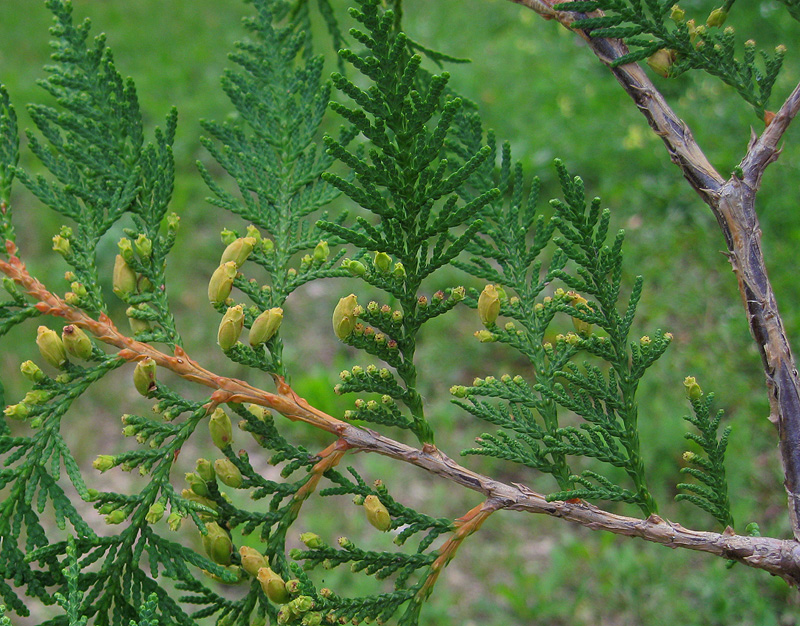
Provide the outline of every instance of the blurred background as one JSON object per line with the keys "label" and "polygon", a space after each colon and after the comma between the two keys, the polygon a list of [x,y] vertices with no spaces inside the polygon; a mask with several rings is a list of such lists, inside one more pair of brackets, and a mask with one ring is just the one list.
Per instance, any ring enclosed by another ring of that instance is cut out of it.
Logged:
{"label": "blurred background", "polygon": [[[449,67],[452,87],[480,105],[485,127],[511,143],[513,157],[542,181],[541,211],[550,211],[546,200],[559,194],[552,161],[559,156],[612,211],[613,226],[626,229],[627,285],[639,273],[646,282],[633,337],[662,329],[676,336],[672,346],[646,377],[639,394],[641,431],[650,483],[665,517],[691,528],[718,530],[710,516],[673,500],[685,443],[682,416],[688,412],[682,380],[695,375],[704,391],[714,391],[733,429],[728,455],[730,493],[738,533],[753,520],[765,535],[790,537],[776,434],[770,423],[759,356],[752,345],[735,280],[724,254],[724,240],[709,209],[698,200],[632,103],[577,36],[506,0],[405,0],[405,31],[423,44],[473,62]],[[732,624],[789,625],[800,623],[797,597],[782,581],[739,565],[729,570],[723,560],[590,531],[548,518],[505,512],[494,516],[464,547],[442,577],[422,622],[465,626],[536,625]],[[134,78],[150,133],[174,104],[180,113],[175,148],[178,175],[172,209],[181,216],[181,229],[168,272],[175,311],[189,353],[211,369],[265,385],[240,367],[226,362],[215,343],[218,317],[206,301],[206,283],[221,254],[220,228],[243,228],[239,220],[210,205],[194,163],[200,159],[225,179],[199,144],[201,118],[222,120],[233,110],[218,85],[232,42],[242,37],[240,20],[251,8],[238,0],[74,0],[76,19],[91,17],[95,34],[105,31],[120,73]],[[466,309],[425,332],[420,348],[421,380],[439,445],[453,457],[489,428],[449,404],[448,387],[490,374],[525,374],[524,365],[504,350],[473,341],[478,318]],[[306,286],[289,301],[283,328],[287,360],[295,364],[292,385],[313,404],[336,415],[351,407],[352,398],[335,397],[331,391],[341,369],[369,362],[337,344],[328,324],[335,300],[360,287],[346,280]],[[790,339],[800,332],[800,282],[796,279],[800,238],[800,129],[789,130],[781,158],[767,170],[758,200],[765,255]],[[720,173],[727,176],[743,155],[752,130],[760,132],[764,125],[730,88],[704,75],[655,80]],[[36,84],[48,62],[49,14],[39,0],[0,2],[0,80],[9,90],[23,129],[33,127],[24,104],[51,100]],[[148,409],[128,383],[129,372],[119,372],[120,393],[110,394],[107,386],[86,396],[72,413],[76,428],[69,433],[78,455],[86,461],[136,444],[120,437],[120,413]],[[351,460],[367,479],[383,478],[395,498],[437,517],[458,517],[480,501],[477,494],[455,490],[444,482],[365,454]],[[789,50],[769,108],[776,110],[798,80],[800,28],[774,0],[736,3],[729,20],[741,42],[751,37],[765,50],[783,42]],[[63,260],[49,250],[61,220],[18,185],[12,202],[19,245],[32,271],[49,284],[65,289]],[[20,361],[36,357],[34,322],[3,341],[0,364],[9,403],[22,396],[26,388],[18,373]],[[369,532],[356,512],[333,517],[323,507],[310,508],[300,530],[313,530],[327,539]],[[506,481],[522,482],[544,492],[555,489],[549,478],[496,460],[468,457],[466,466]],[[313,450],[326,446],[327,438],[293,423],[284,429]],[[120,230],[115,230],[103,242],[108,285]],[[710,0],[680,3],[700,23],[716,5]],[[429,291],[472,281],[453,271],[432,280]],[[352,575],[327,571],[326,585],[343,592]],[[143,478],[103,475],[135,490]],[[317,23],[320,51],[333,58],[324,30]],[[23,144],[21,166],[37,172],[38,166]],[[335,0],[345,27],[345,0]],[[122,305],[114,313],[125,322]]]}

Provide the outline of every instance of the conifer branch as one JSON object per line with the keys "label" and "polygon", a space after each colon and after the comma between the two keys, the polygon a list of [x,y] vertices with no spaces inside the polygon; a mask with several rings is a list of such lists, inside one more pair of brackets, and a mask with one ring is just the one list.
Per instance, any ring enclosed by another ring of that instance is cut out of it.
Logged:
{"label": "conifer branch", "polygon": [[336,435],[338,440],[328,448],[320,469],[338,461],[346,449],[368,451],[416,466],[459,485],[483,494],[492,505],[487,509],[482,508],[478,519],[483,519],[492,510],[505,509],[554,516],[589,528],[642,539],[674,548],[678,547],[711,553],[779,576],[795,587],[800,585],[800,546],[796,541],[737,535],[728,530],[721,534],[687,529],[654,515],[641,519],[614,514],[583,501],[548,501],[545,496],[517,483],[507,484],[463,467],[429,443],[418,449],[379,434],[372,430],[351,425],[313,407],[278,376],[274,376],[278,393],[260,390],[243,381],[213,374],[191,359],[179,346],[172,357],[149,345],[124,336],[103,313],[95,320],[81,310],[71,307],[29,274],[16,254],[16,245],[7,241],[8,260],[0,259],[0,271],[10,277],[38,302],[37,309],[45,314],[63,318],[93,333],[100,341],[120,348],[119,357],[131,361],[138,361],[150,356],[159,365],[188,380],[216,389],[212,396],[212,403],[252,403],[275,410],[291,420],[302,421]]}
{"label": "conifer branch", "polygon": [[[778,426],[788,501],[794,537],[800,540],[800,379],[774,293],[768,277],[760,240],[761,233],[755,209],[755,196],[765,167],[777,158],[776,144],[800,106],[800,88],[796,88],[780,109],[780,119],[774,130],[767,129],[751,146],[746,156],[727,181],[715,170],[693,137],[688,125],[675,114],[639,64],[635,63],[614,66],[614,62],[630,52],[620,39],[590,38],[585,32],[578,30],[596,56],[607,66],[639,108],[656,134],[664,141],[671,158],[700,197],[711,208],[725,237],[729,259],[738,282],[751,332],[760,352],[766,377],[771,409],[770,420]],[[571,30],[573,23],[585,15],[578,13],[554,11],[554,18]],[[529,6],[541,15],[541,7],[530,5],[528,1],[511,0]]]}

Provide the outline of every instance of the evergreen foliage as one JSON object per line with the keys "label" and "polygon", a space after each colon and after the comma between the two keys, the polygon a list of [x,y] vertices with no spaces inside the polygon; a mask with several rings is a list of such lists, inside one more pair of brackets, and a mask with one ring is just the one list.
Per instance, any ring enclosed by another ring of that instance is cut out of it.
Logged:
{"label": "evergreen foliage", "polygon": [[[69,0],[46,0],[53,17],[53,63],[41,84],[57,104],[28,106],[39,133],[28,133],[28,145],[49,174],[36,176],[18,167],[19,137],[9,94],[0,86],[0,235],[9,242],[0,256],[6,299],[0,303],[0,337],[30,318],[63,317],[69,323],[56,331],[41,324],[36,339],[44,368],[30,360],[20,366],[32,389],[19,401],[7,405],[0,420],[0,602],[19,616],[31,613],[21,593],[62,611],[45,624],[190,625],[209,618],[221,625],[387,622],[415,626],[439,575],[462,543],[501,503],[488,500],[456,520],[434,518],[404,503],[405,497],[339,463],[353,446],[341,434],[354,425],[363,436],[382,438],[363,424],[411,431],[422,450],[392,442],[395,459],[446,458],[435,448],[435,425],[421,393],[417,346],[422,326],[464,304],[478,313],[480,344],[499,344],[517,353],[520,373],[487,376],[450,389],[458,407],[498,428],[462,454],[490,456],[553,476],[548,502],[613,501],[635,506],[646,517],[657,512],[639,439],[637,391],[648,369],[669,348],[671,333],[631,336],[644,280],[623,281],[623,230],[610,235],[611,215],[557,159],[562,198],[551,200],[552,215],[539,209],[539,179],[527,182],[508,147],[483,130],[476,106],[448,88],[448,74],[425,71],[422,56],[437,65],[462,61],[414,41],[402,32],[401,1],[355,0],[354,28],[329,81],[311,35],[308,1],[252,0],[254,15],[245,21],[248,39],[237,43],[221,85],[236,113],[225,122],[203,121],[205,149],[228,177],[221,182],[208,165],[197,166],[212,195],[208,202],[251,224],[223,231],[221,260],[209,280],[208,299],[221,318],[216,341],[228,360],[271,375],[276,394],[211,373],[185,354],[164,277],[180,220],[171,212],[177,111],[147,140],[133,80],[122,78],[102,35],[91,41],[89,21],[76,25]],[[619,62],[638,61],[667,46],[677,53],[671,76],[696,67],[719,77],[762,113],[782,60],[779,52],[759,74],[748,43],[743,63],[734,59],[732,33],[691,33],[685,21],[666,29],[667,5],[596,0],[568,4],[570,10],[610,12],[575,23],[595,36],[623,37],[637,49]],[[311,407],[291,390],[280,326],[292,317],[292,293],[312,280],[355,277],[364,291],[342,296],[332,318],[335,336],[376,360],[341,371],[335,394],[359,394],[341,422]],[[126,452],[96,456],[90,480],[63,435],[76,419],[75,401],[123,366],[132,370],[134,386],[153,408],[151,414],[123,413],[122,434],[138,444]],[[686,379],[695,431],[686,435],[703,453],[687,452],[681,472],[695,478],[678,496],[732,527],[723,460],[731,428],[718,435],[722,411],[710,416],[712,398]],[[16,255],[9,199],[14,179],[68,221],[53,238],[53,248],[69,265],[66,296],[30,277]],[[376,532],[392,532],[394,545],[379,549],[341,536],[335,546],[314,533],[313,521],[300,516],[312,496],[334,509],[350,498]],[[293,420],[308,421],[339,437],[322,450],[311,450],[286,436],[269,406]],[[376,581],[373,594],[322,588],[316,570],[343,567]],[[196,459],[180,487],[174,478],[189,442],[211,438],[219,459]],[[113,300],[102,288],[102,274],[112,274],[113,295],[125,304],[130,333],[110,320]],[[94,479],[100,472],[138,471],[129,494]],[[319,0],[319,10],[335,48],[346,44],[330,2]],[[188,381],[216,389],[198,398],[157,375],[169,368]],[[124,231],[115,261],[98,257],[99,243],[115,225]],[[347,122],[335,137],[323,133],[328,109]],[[358,304],[359,294],[379,291],[385,301]],[[456,268],[471,287],[452,284]],[[107,524],[100,533],[86,507]],[[334,86],[345,102],[329,102]]]}
{"label": "evergreen foliage", "polygon": [[[704,23],[697,24],[695,19],[685,20],[686,11],[672,0],[580,0],[576,2],[555,5],[556,10],[579,12],[573,27],[586,31],[591,37],[620,38],[633,50],[612,62],[614,67],[651,58],[654,69],[666,76],[674,77],[690,70],[701,70],[715,76],[736,90],[741,97],[752,106],[759,118],[763,118],[776,78],[782,65],[785,47],[780,45],[772,54],[762,51],[758,53],[764,65],[760,69],[756,63],[756,42],[749,39],[744,42],[741,59],[737,58],[737,47],[734,28],[722,26],[734,2],[730,0],[710,14]],[[788,8],[796,12],[792,2],[786,2]],[[665,51],[661,58],[652,59],[660,51]],[[602,14],[587,15],[600,10]]]}

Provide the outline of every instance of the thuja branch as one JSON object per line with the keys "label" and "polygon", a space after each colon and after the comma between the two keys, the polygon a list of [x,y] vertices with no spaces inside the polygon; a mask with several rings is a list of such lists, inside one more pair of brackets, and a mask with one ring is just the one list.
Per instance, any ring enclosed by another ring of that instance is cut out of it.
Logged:
{"label": "thuja branch", "polygon": [[[794,90],[761,136],[750,144],[746,156],[727,181],[715,170],[693,137],[688,125],[676,115],[639,64],[633,63],[614,66],[614,61],[629,53],[621,39],[594,38],[587,32],[577,30],[597,57],[607,66],[642,113],[655,133],[663,139],[671,158],[698,195],[711,208],[726,240],[729,260],[738,282],[751,332],[761,355],[771,407],[771,419],[778,427],[792,529],[796,539],[800,539],[800,379],[767,271],[760,240],[761,233],[755,207],[755,197],[764,169],[778,157],[777,142],[800,108],[800,86]],[[540,0],[511,0],[529,7],[546,18],[553,18],[571,30],[574,22],[587,16],[576,12],[557,11]]]}
{"label": "thuja branch", "polygon": [[604,530],[617,534],[636,537],[675,548],[679,547],[711,553],[780,576],[792,585],[800,585],[800,545],[796,541],[736,535],[729,529],[723,534],[690,530],[654,515],[641,519],[613,514],[580,500],[548,502],[544,496],[520,484],[507,484],[463,467],[430,443],[417,449],[379,434],[372,430],[348,424],[314,407],[295,393],[281,377],[274,376],[278,393],[267,392],[240,380],[217,375],[205,369],[178,347],[173,355],[165,354],[154,347],[127,337],[102,313],[96,320],[81,310],[70,306],[28,273],[23,263],[16,255],[16,245],[7,241],[8,260],[0,259],[0,271],[11,278],[36,300],[38,310],[44,314],[62,318],[94,334],[100,341],[118,348],[120,358],[130,361],[152,358],[157,364],[188,380],[214,389],[211,406],[228,402],[257,404],[274,410],[292,420],[302,421],[337,436],[337,440],[323,452],[314,472],[319,476],[335,465],[347,449],[373,452],[410,464],[484,495],[488,501],[463,518],[448,550],[440,554],[452,554],[465,536],[472,532],[492,510],[506,509],[553,516],[596,530]]}

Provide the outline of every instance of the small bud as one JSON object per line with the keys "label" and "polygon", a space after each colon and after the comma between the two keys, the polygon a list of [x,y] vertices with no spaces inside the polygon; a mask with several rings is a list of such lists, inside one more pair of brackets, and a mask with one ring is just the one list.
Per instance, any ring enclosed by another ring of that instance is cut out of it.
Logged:
{"label": "small bud", "polygon": [[202,537],[202,543],[207,555],[216,563],[220,565],[230,565],[233,545],[228,533],[216,522],[207,522],[205,526],[207,534]]}
{"label": "small bud", "polygon": [[478,311],[480,319],[485,326],[493,325],[499,314],[500,308],[500,298],[496,286],[490,284],[484,288],[478,300]]}
{"label": "small bud", "polygon": [[29,406],[23,402],[13,405],[9,405],[4,408],[4,414],[7,418],[17,420],[23,420],[29,416],[30,412]]}
{"label": "small bud", "polygon": [[270,238],[266,238],[261,241],[261,245],[262,249],[265,254],[270,255],[274,252],[274,243]]}
{"label": "small bud", "polygon": [[376,252],[373,263],[376,270],[382,273],[388,273],[392,266],[392,259],[387,253],[383,252]]}
{"label": "small bud", "polygon": [[116,509],[106,516],[105,521],[108,524],[112,525],[119,524],[123,522],[127,519],[128,515],[125,510],[121,509]]}
{"label": "small bud", "polygon": [[147,237],[143,234],[140,234],[135,241],[134,244],[137,252],[142,259],[149,259],[152,254],[152,241]]}
{"label": "small bud", "polygon": [[366,267],[359,261],[351,260],[347,266],[348,271],[354,276],[359,277],[366,275]]}
{"label": "small bud", "polygon": [[325,240],[318,242],[314,249],[313,254],[314,260],[318,263],[323,263],[327,260],[330,253],[329,245]]}
{"label": "small bud", "polygon": [[474,335],[481,343],[490,343],[496,341],[496,336],[486,329],[484,329],[475,332]]}
{"label": "small bud", "polygon": [[237,238],[236,233],[226,228],[220,232],[220,236],[221,240],[224,245],[228,246],[234,242]]}
{"label": "small bud", "polygon": [[687,376],[684,381],[684,385],[686,388],[686,392],[687,398],[691,401],[695,401],[701,398],[703,394],[702,390],[696,380],[695,377]]}
{"label": "small bud", "polygon": [[467,390],[465,386],[455,385],[450,388],[450,392],[454,397],[461,398],[465,398],[467,395]]}
{"label": "small bud", "polygon": [[320,626],[323,617],[321,612],[310,612],[303,616],[301,626]]}
{"label": "small bud", "polygon": [[382,532],[388,531],[391,527],[391,518],[386,508],[381,502],[377,496],[373,495],[368,495],[364,501],[364,506],[367,518],[370,524]]}
{"label": "small bud", "polygon": [[286,581],[285,585],[287,592],[293,595],[299,593],[301,589],[300,584],[301,586],[299,579],[293,579]]}
{"label": "small bud", "polygon": [[242,545],[239,549],[239,551],[241,558],[241,564],[243,569],[252,576],[256,577],[261,568],[268,567],[268,563],[265,557],[257,550],[251,547]]}
{"label": "small bud", "polygon": [[248,340],[251,346],[255,347],[268,341],[273,337],[280,327],[283,319],[283,309],[279,307],[275,307],[261,313],[254,321],[251,327]]}
{"label": "small bud", "polygon": [[205,483],[213,482],[216,478],[214,468],[210,461],[201,457],[196,463],[196,473]]}
{"label": "small bud", "polygon": [[214,465],[214,469],[219,480],[226,485],[233,488],[240,488],[243,482],[243,478],[240,471],[230,459],[224,458],[215,460]]}
{"label": "small bud", "polygon": [[175,531],[179,529],[181,525],[183,520],[183,516],[176,512],[169,514],[167,519],[167,523],[170,530]]}
{"label": "small bud", "polygon": [[712,10],[707,19],[706,24],[709,27],[719,27],[724,24],[727,18],[727,11],[724,10],[724,8],[717,8]]}
{"label": "small bud", "polygon": [[406,277],[406,273],[404,267],[402,263],[398,262],[399,263],[395,263],[392,273],[393,277],[397,280],[401,280]]}
{"label": "small bud", "polygon": [[285,583],[282,578],[268,567],[261,567],[257,573],[257,578],[261,585],[262,589],[269,599],[271,601],[277,604],[283,604],[289,601],[290,597],[285,587]]}
{"label": "small bud", "polygon": [[61,235],[55,235],[52,239],[52,249],[60,254],[63,258],[69,258],[71,255],[71,245],[69,239]]}
{"label": "small bud", "polygon": [[147,513],[145,518],[148,523],[153,524],[159,522],[162,518],[165,512],[165,508],[164,504],[160,502],[156,502],[150,506]]}
{"label": "small bud", "polygon": [[186,482],[193,493],[204,498],[209,496],[210,492],[206,483],[198,474],[190,472],[185,474],[185,478]]}
{"label": "small bud", "polygon": [[262,237],[261,234],[256,226],[251,224],[246,227],[246,236],[255,239],[256,242],[262,241]]}
{"label": "small bud", "polygon": [[684,22],[685,18],[685,11],[677,4],[672,6],[670,13],[670,17],[676,24],[680,24]]}
{"label": "small bud", "polygon": [[84,360],[88,360],[92,354],[92,342],[88,335],[81,329],[73,325],[66,325],[62,331],[62,342],[67,352],[71,355]]}
{"label": "small bud", "polygon": [[156,363],[152,358],[148,357],[138,362],[134,370],[133,379],[136,390],[142,395],[146,397],[155,386],[156,374]]}
{"label": "small bud", "polygon": [[652,341],[650,337],[645,335],[640,338],[640,343],[642,346],[646,346],[650,345]]}
{"label": "small bud", "polygon": [[34,383],[41,382],[45,376],[37,364],[30,360],[27,360],[21,364],[20,369],[22,374],[30,381]]}
{"label": "small bud", "polygon": [[232,443],[232,425],[229,417],[222,408],[217,408],[209,419],[209,429],[214,445],[223,450]]}
{"label": "small bud", "polygon": [[221,257],[220,265],[230,262],[234,262],[237,268],[242,266],[251,253],[257,241],[252,237],[237,238],[225,248]]}
{"label": "small bud", "polygon": [[664,77],[669,77],[670,69],[674,63],[675,59],[675,54],[674,50],[666,49],[660,49],[650,56],[647,60],[647,65],[656,73]]}
{"label": "small bud", "polygon": [[310,549],[317,549],[321,548],[325,545],[323,541],[320,536],[314,533],[310,532],[304,532],[299,537],[302,543],[303,543]]}
{"label": "small bud", "polygon": [[697,458],[697,454],[691,451],[685,451],[682,456],[683,460],[687,463],[691,463],[695,461]]}
{"label": "small bud", "polygon": [[214,272],[209,282],[208,291],[208,295],[209,301],[213,304],[217,304],[224,303],[230,295],[232,288],[234,279],[237,274],[237,267],[235,262],[229,261],[219,266]]}
{"label": "small bud", "polygon": [[340,299],[334,311],[332,320],[334,331],[337,337],[342,340],[348,337],[354,330],[356,323],[356,317],[354,314],[354,310],[357,305],[357,297],[353,294]]}
{"label": "small bud", "polygon": [[309,596],[304,595],[296,598],[289,603],[288,607],[294,614],[304,614],[311,610],[314,605],[313,599]]}
{"label": "small bud", "polygon": [[114,467],[116,463],[114,457],[110,455],[99,455],[92,464],[94,468],[102,473]]}
{"label": "small bud", "polygon": [[134,258],[134,254],[133,245],[130,239],[124,237],[119,240],[118,245],[119,251],[120,249],[120,254],[126,262],[131,262]]}
{"label": "small bud", "polygon": [[66,352],[62,341],[56,332],[44,326],[39,326],[37,330],[37,336],[36,343],[43,358],[51,365],[57,368],[61,369],[67,361]]}
{"label": "small bud", "polygon": [[228,308],[221,321],[218,330],[218,344],[224,352],[230,349],[237,343],[243,329],[244,319],[243,309],[241,305],[237,305]]}
{"label": "small bud", "polygon": [[112,289],[115,294],[124,300],[126,296],[131,294],[136,290],[137,284],[137,278],[135,273],[126,262],[122,255],[116,255],[112,279]]}

